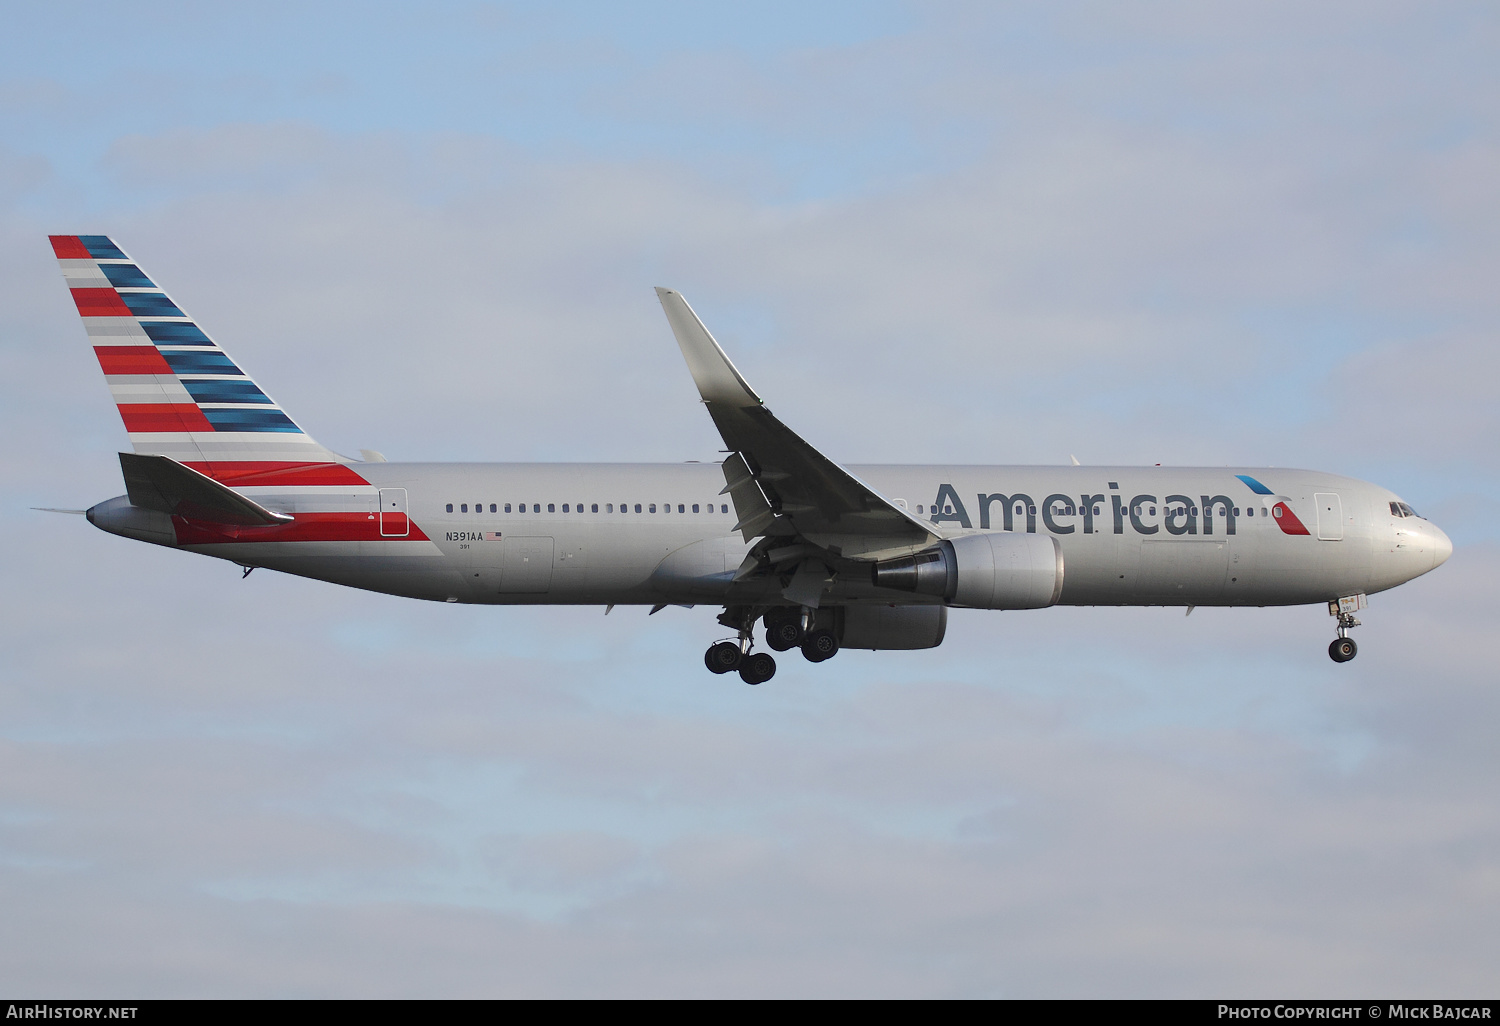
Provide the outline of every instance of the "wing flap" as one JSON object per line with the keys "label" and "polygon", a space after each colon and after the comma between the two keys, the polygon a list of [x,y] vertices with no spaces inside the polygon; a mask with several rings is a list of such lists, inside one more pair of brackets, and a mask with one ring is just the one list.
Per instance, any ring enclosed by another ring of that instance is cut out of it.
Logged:
{"label": "wing flap", "polygon": [[291,516],[269,510],[220,483],[166,456],[120,453],[119,458],[130,502],[134,506],[207,522],[246,526],[282,524],[294,520]]}

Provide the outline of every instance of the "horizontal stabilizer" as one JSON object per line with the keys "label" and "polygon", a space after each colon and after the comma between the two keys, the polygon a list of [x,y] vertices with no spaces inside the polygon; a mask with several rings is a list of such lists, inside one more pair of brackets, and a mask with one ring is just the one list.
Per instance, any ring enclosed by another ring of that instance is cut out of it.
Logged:
{"label": "horizontal stabilizer", "polygon": [[166,456],[120,453],[119,458],[130,502],[134,506],[207,522],[249,526],[287,523],[293,520],[291,516],[269,510],[220,483]]}

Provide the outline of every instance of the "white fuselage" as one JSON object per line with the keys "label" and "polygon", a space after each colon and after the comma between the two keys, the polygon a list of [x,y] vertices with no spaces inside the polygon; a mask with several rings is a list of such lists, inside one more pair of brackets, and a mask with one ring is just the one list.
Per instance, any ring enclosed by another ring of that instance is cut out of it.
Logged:
{"label": "white fuselage", "polygon": [[[741,535],[717,464],[361,464],[353,465],[368,485],[242,488],[257,503],[295,517],[294,534],[280,528],[216,529],[208,535],[175,517],[175,545],[220,558],[385,593],[440,601],[503,604],[783,603],[776,578],[733,582],[750,546]],[[1302,470],[1140,467],[854,466],[853,475],[948,536],[1003,530],[1051,535],[1061,548],[1064,571],[1060,605],[1274,605],[1318,602],[1391,588],[1430,570],[1452,551],[1446,535],[1423,518],[1392,513],[1397,496],[1378,486],[1330,474]],[[941,599],[876,589],[866,575],[844,572],[828,588],[824,604],[941,603]],[[1274,494],[1256,494],[1237,474],[1263,482]],[[331,524],[320,534],[310,526],[323,518]],[[1306,533],[1288,533],[1286,522],[1305,526]],[[1273,510],[1284,502],[1287,522]]]}

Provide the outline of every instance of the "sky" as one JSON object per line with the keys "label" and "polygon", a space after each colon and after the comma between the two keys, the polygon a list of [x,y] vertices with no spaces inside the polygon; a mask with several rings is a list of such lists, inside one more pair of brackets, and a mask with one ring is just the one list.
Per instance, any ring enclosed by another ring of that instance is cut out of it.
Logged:
{"label": "sky", "polygon": [[[1143,3],[355,4],[0,4],[0,408],[6,486],[0,521],[0,990],[46,996],[1494,997],[1500,989],[1500,708],[1489,615],[1500,596],[1500,355],[1500,14],[1485,3]],[[402,460],[708,460],[720,449],[651,288],[681,289],[780,419],[839,462],[1304,466],[1389,486],[1455,540],[1440,570],[1369,601],[1353,663],[1330,662],[1324,608],[956,611],[940,649],[793,661],[758,689],[702,670],[717,609],[465,608],[372,595],[130,542],[31,506],[84,507],[122,492],[116,453],[128,444],[46,242],[47,233],[110,234],[324,445]]]}

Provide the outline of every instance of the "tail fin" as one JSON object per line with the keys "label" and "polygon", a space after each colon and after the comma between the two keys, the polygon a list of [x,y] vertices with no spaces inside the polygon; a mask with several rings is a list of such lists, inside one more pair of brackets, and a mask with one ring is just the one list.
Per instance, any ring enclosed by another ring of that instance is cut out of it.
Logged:
{"label": "tail fin", "polygon": [[137,455],[165,455],[207,476],[239,486],[297,481],[301,485],[363,483],[347,465],[350,461],[317,444],[105,235],[64,236],[49,237]]}

